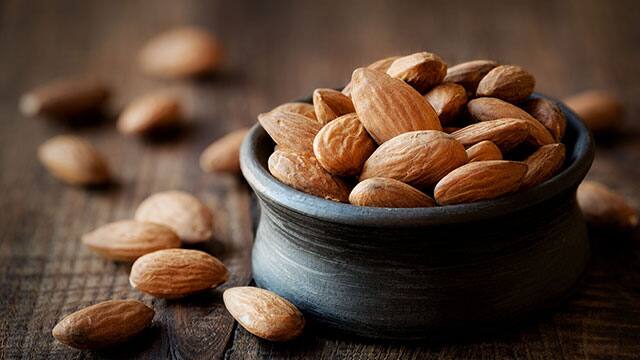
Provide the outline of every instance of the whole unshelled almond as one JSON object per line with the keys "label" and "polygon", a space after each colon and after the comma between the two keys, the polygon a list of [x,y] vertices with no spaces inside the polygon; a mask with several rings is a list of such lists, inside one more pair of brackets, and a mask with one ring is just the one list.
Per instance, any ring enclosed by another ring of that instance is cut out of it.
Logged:
{"label": "whole unshelled almond", "polygon": [[623,107],[619,99],[609,92],[601,90],[589,90],[564,99],[564,103],[576,113],[594,133],[602,133],[614,131],[619,128],[622,123],[623,113]]}
{"label": "whole unshelled almond", "polygon": [[176,96],[167,92],[161,91],[148,94],[134,100],[126,107],[118,118],[117,127],[121,133],[129,135],[137,135],[144,134],[156,129],[171,126],[180,121],[182,111],[180,99]]}
{"label": "whole unshelled almond", "polygon": [[482,161],[493,160],[503,160],[502,154],[499,148],[491,141],[485,140],[478,143],[470,147],[466,150],[468,158],[468,162]]}
{"label": "whole unshelled almond", "polygon": [[444,79],[444,82],[451,82],[459,84],[465,88],[469,97],[475,95],[478,84],[480,81],[487,73],[498,65],[495,61],[487,60],[474,60],[467,62],[461,63],[447,69],[447,73]]}
{"label": "whole unshelled almond", "polygon": [[110,223],[82,236],[82,242],[93,251],[109,259],[119,261],[132,262],[141,256],[157,250],[180,247],[181,242],[178,236],[173,230],[166,226],[153,223],[127,220]]}
{"label": "whole unshelled almond", "polygon": [[366,159],[372,154],[376,147],[376,144],[366,131],[355,113],[351,113],[340,117],[332,121],[326,125],[319,131],[314,140],[313,147],[316,158],[322,167],[330,173],[334,175],[345,176],[354,176],[359,174]]}
{"label": "whole unshelled almond", "polygon": [[280,150],[275,150],[268,159],[268,167],[270,172],[273,176],[287,185],[304,192],[310,194],[327,199],[342,202],[348,202],[349,188],[345,182],[339,178],[332,175],[326,171],[312,154],[298,153]]}
{"label": "whole unshelled almond", "polygon": [[196,76],[213,71],[219,66],[222,51],[219,42],[206,30],[194,27],[180,27],[158,34],[147,42],[140,52],[138,58],[141,69],[146,74],[162,78],[180,78]]}
{"label": "whole unshelled almond", "polygon": [[110,173],[106,162],[104,158],[92,144],[87,141],[77,137],[68,135],[60,135],[50,139],[38,147],[38,157],[41,162],[49,171],[53,176],[71,185],[92,185],[104,183],[110,181]]}
{"label": "whole unshelled almond", "polygon": [[557,173],[564,163],[565,157],[565,146],[560,143],[556,144],[551,144],[540,147],[524,161],[528,166],[527,172],[522,182],[521,189],[529,189],[549,179]]}
{"label": "whole unshelled almond", "polygon": [[69,346],[80,349],[99,349],[125,342],[141,332],[150,325],[155,314],[154,310],[137,300],[109,300],[84,308],[65,317],[52,329],[52,335],[59,341]]}
{"label": "whole unshelled almond", "polygon": [[441,124],[445,125],[451,123],[466,105],[467,97],[465,89],[460,85],[453,83],[443,83],[431,89],[425,96],[427,100],[432,106],[436,112],[440,120]]}
{"label": "whole unshelled almond", "polygon": [[159,298],[179,298],[216,287],[227,281],[228,277],[228,270],[218,259],[202,251],[185,249],[168,249],[152,252],[137,259],[132,266],[129,279],[131,286],[138,290]]}
{"label": "whole unshelled almond", "polygon": [[476,96],[495,97],[510,102],[517,102],[525,99],[531,95],[535,87],[535,78],[522,67],[514,65],[499,65],[486,74],[479,83],[476,92]]}
{"label": "whole unshelled almond", "polygon": [[352,93],[353,103],[360,120],[365,128],[378,144],[382,143],[400,134],[412,131],[423,130],[443,130],[437,115],[427,100],[414,89],[402,81],[391,77],[384,73],[374,70],[361,68],[355,70],[352,77],[353,88]]}
{"label": "whole unshelled almond", "polygon": [[147,198],[139,205],[135,212],[135,220],[143,222],[151,222],[165,225],[175,231],[182,241],[188,243],[193,243],[205,241],[211,237],[213,230],[213,216],[208,207],[192,195],[188,193],[180,191],[167,191],[154,194]]}
{"label": "whole unshelled almond", "polygon": [[605,185],[598,182],[585,180],[578,188],[577,195],[577,199],[580,207],[589,225],[599,228],[605,228],[624,231],[631,230],[637,226],[639,220],[638,213],[627,201],[622,195],[612,190]]}
{"label": "whole unshelled almond", "polygon": [[305,320],[301,312],[292,304],[285,299],[270,291],[252,287],[234,287],[224,291],[223,298],[225,306],[229,312],[241,326],[254,335],[272,341],[287,341],[298,337],[303,331],[305,324]]}
{"label": "whole unshelled almond", "polygon": [[508,118],[480,122],[467,126],[451,134],[454,138],[465,146],[469,146],[477,144],[484,141],[492,141],[502,152],[508,152],[524,141],[529,135],[529,128],[526,120]]}
{"label": "whole unshelled almond", "polygon": [[98,108],[103,105],[109,96],[109,91],[107,86],[98,80],[85,78],[68,78],[53,81],[35,88],[26,93],[21,97],[19,105],[20,110],[24,115],[29,116],[45,115],[58,118],[67,117],[74,117]]}
{"label": "whole unshelled almond", "polygon": [[[366,67],[370,69],[379,71],[386,72],[390,66],[396,59],[400,58],[400,56],[393,56],[385,58],[376,61],[370,64]],[[351,96],[352,83],[351,81],[343,88],[342,93],[348,96]]]}
{"label": "whole unshelled almond", "polygon": [[283,149],[288,149],[298,152],[313,152],[313,140],[322,127],[322,124],[306,116],[297,113],[277,111],[260,114],[258,117],[259,122],[265,130],[271,137],[277,145]]}
{"label": "whole unshelled almond", "polygon": [[313,93],[313,103],[316,116],[318,121],[324,125],[340,116],[356,111],[350,98],[339,91],[332,89],[316,89]]}
{"label": "whole unshelled almond", "polygon": [[431,207],[435,205],[434,200],[414,187],[397,180],[389,178],[376,177],[367,179],[357,184],[351,192],[349,198],[350,204],[360,206],[398,208]]}
{"label": "whole unshelled almond", "polygon": [[424,52],[419,52],[396,59],[389,67],[386,72],[391,76],[403,80],[417,90],[418,92],[423,93],[442,82],[447,72],[447,65],[440,57],[432,53]]}
{"label": "whole unshelled almond", "polygon": [[467,162],[467,156],[463,145],[449,135],[439,131],[430,131],[417,131],[401,134],[384,143],[378,147],[365,163],[360,177],[361,181],[369,178],[380,177],[392,178],[408,184],[420,189],[435,185],[441,178],[451,171]]}
{"label": "whole unshelled almond", "polygon": [[560,108],[551,100],[540,98],[533,99],[530,99],[521,104],[522,109],[526,111],[546,127],[557,142],[561,141],[564,135],[566,126],[566,120]]}
{"label": "whole unshelled almond", "polygon": [[436,202],[441,205],[445,205],[467,203],[496,198],[517,191],[527,170],[527,165],[521,162],[498,160],[491,161],[485,161],[473,162],[462,166],[452,171],[439,181],[434,190],[434,194]]}
{"label": "whole unshelled almond", "polygon": [[208,172],[220,172],[239,173],[240,169],[239,154],[241,145],[250,128],[243,128],[234,131],[215,141],[206,148],[202,153],[200,157],[200,166],[203,171]]}
{"label": "whole unshelled almond", "polygon": [[317,118],[313,104],[298,102],[292,102],[288,103],[285,103],[278,106],[271,111],[274,112],[291,112],[306,116],[315,120],[317,120]]}

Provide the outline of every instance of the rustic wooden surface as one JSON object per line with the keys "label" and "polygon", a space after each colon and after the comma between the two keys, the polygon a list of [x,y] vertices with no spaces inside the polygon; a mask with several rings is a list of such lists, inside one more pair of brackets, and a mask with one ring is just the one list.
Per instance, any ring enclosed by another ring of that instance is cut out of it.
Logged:
{"label": "rustic wooden surface", "polygon": [[[368,341],[312,329],[292,344],[273,344],[259,340],[236,326],[221,304],[221,291],[213,291],[181,301],[158,301],[130,289],[127,280],[128,267],[102,260],[79,245],[80,235],[109,221],[131,217],[135,206],[151,192],[182,188],[204,199],[216,212],[215,240],[204,247],[224,260],[233,273],[229,285],[250,282],[250,249],[252,238],[251,198],[249,189],[239,177],[201,174],[196,161],[201,150],[212,140],[231,130],[254,122],[256,114],[282,102],[310,93],[316,87],[341,86],[353,68],[384,56],[425,49],[439,53],[450,63],[482,57],[524,65],[537,76],[539,92],[561,97],[589,87],[609,88],[620,95],[628,109],[624,132],[613,139],[599,139],[596,160],[590,177],[602,180],[627,195],[636,206],[640,205],[640,122],[640,65],[640,27],[637,23],[640,3],[633,1],[502,2],[498,3],[450,1],[437,3],[382,1],[210,1],[206,2],[146,1],[32,1],[6,0],[0,3],[0,217],[0,358],[321,358],[325,359],[478,358],[636,358],[640,356],[640,242],[637,232],[628,237],[608,234],[593,238],[593,259],[580,290],[561,309],[503,334],[444,342],[396,343]],[[95,125],[68,127],[38,119],[26,119],[17,113],[17,97],[30,87],[59,76],[78,73],[96,74],[108,80],[116,90],[110,112],[114,114],[132,97],[160,86],[178,87],[185,94],[192,124],[171,139],[145,141],[122,137],[114,130],[112,114]],[[218,76],[196,82],[162,83],[142,76],[135,65],[135,53],[145,39],[163,29],[180,24],[198,24],[213,30],[226,45],[226,66]],[[78,351],[57,343],[49,333],[61,316],[103,299],[137,297],[157,308],[153,327],[132,343],[109,352]],[[44,140],[59,133],[73,133],[90,139],[106,154],[118,178],[118,186],[100,190],[72,189],[53,180],[37,162],[34,149]]]}

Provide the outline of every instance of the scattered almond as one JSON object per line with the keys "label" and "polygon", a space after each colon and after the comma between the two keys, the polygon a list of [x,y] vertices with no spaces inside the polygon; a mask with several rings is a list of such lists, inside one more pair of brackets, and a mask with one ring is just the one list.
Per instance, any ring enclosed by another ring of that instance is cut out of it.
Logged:
{"label": "scattered almond", "polygon": [[395,59],[386,72],[390,76],[404,81],[421,93],[425,92],[431,88],[441,83],[446,75],[447,69],[446,63],[438,56],[434,54],[426,52],[420,52]]}
{"label": "scattered almond", "polygon": [[357,184],[351,192],[349,196],[349,200],[351,204],[359,206],[398,208],[430,207],[435,206],[434,200],[417,189],[398,180],[387,178],[376,177],[367,179]]}
{"label": "scattered almond", "polygon": [[298,102],[292,102],[290,103],[285,103],[278,106],[271,111],[274,112],[291,112],[299,114],[317,120],[317,118],[313,104]]}
{"label": "scattered almond", "polygon": [[465,146],[469,146],[477,144],[484,141],[492,141],[502,152],[508,152],[524,141],[529,135],[529,128],[526,121],[519,119],[506,118],[480,122],[480,123],[473,124],[454,132],[450,135]]}
{"label": "scattered almond", "polygon": [[447,73],[444,79],[444,82],[451,82],[459,84],[465,88],[469,97],[475,95],[478,84],[480,81],[487,73],[498,65],[495,61],[487,60],[475,60],[472,61],[461,63],[447,69]]}
{"label": "scattered almond", "polygon": [[234,131],[217,140],[208,146],[202,153],[200,157],[200,166],[203,171],[208,172],[219,172],[240,173],[240,167],[239,154],[241,145],[250,128],[243,128]]}
{"label": "scattered almond", "polygon": [[107,183],[110,179],[110,173],[106,162],[104,158],[92,144],[87,141],[77,137],[68,135],[60,135],[50,139],[38,147],[38,157],[41,162],[49,171],[53,176],[71,185],[93,185]]}
{"label": "scattered almond", "polygon": [[560,142],[564,136],[566,125],[566,120],[561,110],[553,101],[541,98],[536,98],[528,100],[521,104],[522,109],[526,111],[537,120],[544,125],[554,138],[556,142]]}
{"label": "scattered almond", "polygon": [[478,143],[468,148],[466,151],[468,159],[468,162],[482,161],[493,160],[503,160],[502,154],[499,148],[491,141],[485,140]]}
{"label": "scattered almond", "polygon": [[176,96],[167,92],[163,91],[145,95],[133,101],[126,107],[118,118],[117,127],[121,133],[129,135],[140,135],[156,129],[174,125],[180,121],[182,114],[180,99]]}
{"label": "scattered almond", "polygon": [[460,85],[453,83],[443,83],[433,88],[424,96],[436,112],[442,125],[451,124],[464,108],[467,102],[467,97],[465,89]]}
{"label": "scattered almond", "polygon": [[517,102],[525,99],[531,95],[535,87],[535,78],[522,67],[514,65],[499,65],[488,72],[479,83],[476,92],[476,96],[495,97],[510,102]]}
{"label": "scattered almond", "polygon": [[258,115],[258,120],[267,133],[271,136],[275,143],[283,149],[288,149],[299,152],[313,152],[313,142],[316,135],[322,127],[322,125],[306,116],[290,112],[273,111]]}
{"label": "scattered almond", "polygon": [[627,231],[635,228],[638,224],[638,213],[627,201],[622,195],[612,190],[605,185],[595,181],[584,180],[578,188],[577,195],[577,199],[580,207],[589,225],[598,228],[607,228],[616,230]]}
{"label": "scattered almond", "polygon": [[[387,73],[386,72],[390,66],[396,59],[400,58],[400,56],[393,56],[385,58],[376,61],[366,66],[367,68],[383,72]],[[350,97],[351,95],[352,83],[351,81],[343,88],[342,93]]]}
{"label": "scattered almond", "polygon": [[82,78],[68,78],[56,80],[51,82],[37,87],[31,90],[22,96],[19,103],[20,111],[27,116],[33,116],[44,115],[58,118],[69,117],[74,117],[96,109],[103,105],[109,97],[109,90],[105,84],[94,79]]}
{"label": "scattered almond", "polygon": [[324,125],[340,116],[354,112],[355,110],[351,99],[339,91],[331,89],[316,89],[313,93],[313,104],[316,116],[318,121]]}
{"label": "scattered almond", "polygon": [[562,144],[549,144],[539,148],[524,161],[528,165],[528,169],[521,186],[522,189],[529,189],[549,179],[557,173],[564,163],[565,157],[565,146]]}
{"label": "scattered almond", "polygon": [[601,90],[589,90],[564,99],[564,103],[576,113],[585,123],[589,129],[595,133],[603,133],[615,131],[621,126],[623,115],[623,107],[619,99],[611,93]]}

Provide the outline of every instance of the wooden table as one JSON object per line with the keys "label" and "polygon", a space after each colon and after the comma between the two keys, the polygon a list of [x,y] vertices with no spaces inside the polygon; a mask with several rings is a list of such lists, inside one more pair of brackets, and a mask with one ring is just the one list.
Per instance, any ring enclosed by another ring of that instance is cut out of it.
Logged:
{"label": "wooden table", "polygon": [[[278,104],[310,93],[315,88],[343,85],[353,68],[384,56],[428,49],[443,56],[450,64],[482,57],[523,65],[537,76],[539,92],[561,97],[592,86],[617,91],[629,110],[622,135],[598,143],[597,156],[590,177],[600,179],[627,195],[636,206],[640,204],[640,123],[640,50],[639,2],[635,1],[600,1],[530,2],[526,4],[449,1],[429,5],[424,2],[366,1],[210,1],[206,2],[146,1],[30,1],[8,0],[0,3],[0,218],[0,358],[230,358],[416,359],[431,358],[636,358],[640,356],[640,244],[638,231],[629,239],[608,234],[593,242],[593,258],[580,291],[556,312],[499,335],[443,342],[392,343],[349,338],[312,328],[298,341],[277,345],[258,339],[237,326],[222,306],[220,289],[179,301],[155,300],[128,287],[128,266],[102,260],[79,244],[80,235],[110,221],[130,218],[138,202],[153,192],[171,189],[188,190],[203,199],[216,213],[215,240],[203,247],[223,260],[233,273],[227,287],[251,282],[252,193],[240,177],[204,174],[198,169],[197,156],[208,143],[233,129],[254,123],[257,114]],[[159,87],[177,87],[186,97],[191,123],[181,134],[164,141],[142,141],[117,134],[111,116],[94,125],[68,127],[38,119],[23,118],[16,109],[20,93],[60,74],[93,73],[109,80],[115,90],[113,114],[135,96]],[[163,29],[182,24],[201,24],[216,33],[226,46],[225,69],[215,78],[193,82],[163,83],[141,76],[135,62],[136,51],[146,39]],[[152,328],[132,343],[109,352],[76,351],[53,340],[50,329],[64,315],[95,302],[115,298],[139,298],[158,311]],[[52,135],[70,132],[89,139],[106,154],[118,178],[118,185],[101,191],[72,188],[53,180],[35,158],[36,147]]]}

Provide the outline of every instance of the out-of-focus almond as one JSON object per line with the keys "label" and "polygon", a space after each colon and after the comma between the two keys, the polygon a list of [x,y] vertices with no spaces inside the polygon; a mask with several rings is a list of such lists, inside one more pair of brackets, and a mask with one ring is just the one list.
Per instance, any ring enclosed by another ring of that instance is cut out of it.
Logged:
{"label": "out-of-focus almond", "polygon": [[64,79],[55,80],[51,82],[37,87],[24,94],[21,98],[19,104],[20,111],[27,116],[31,116],[44,115],[58,118],[69,117],[74,117],[96,109],[103,105],[109,97],[109,91],[107,86],[98,80],[85,78],[68,78]]}
{"label": "out-of-focus almond", "polygon": [[503,160],[502,154],[499,148],[491,141],[486,140],[478,143],[470,147],[466,150],[469,161],[468,162],[482,161],[493,160]]}
{"label": "out-of-focus almond", "polygon": [[435,185],[439,180],[452,170],[466,163],[467,157],[464,147],[451,136],[439,131],[414,131],[397,136],[378,147],[365,163],[360,177],[360,181],[376,177],[383,177],[396,179],[420,189]]}
{"label": "out-of-focus almond", "polygon": [[143,222],[149,222],[158,223],[169,227],[178,235],[183,242],[190,243],[202,242],[207,240],[211,237],[213,230],[213,216],[208,207],[192,195],[188,193],[180,191],[167,191],[154,194],[142,201],[135,212],[135,220]]}
{"label": "out-of-focus almond", "polygon": [[[376,61],[370,64],[366,67],[370,69],[379,71],[386,72],[391,64],[397,59],[401,56],[392,56],[390,57],[384,58]],[[343,88],[342,93],[350,97],[351,95],[352,83],[351,81]]]}
{"label": "out-of-focus almond", "polygon": [[109,259],[118,261],[133,262],[139,257],[146,254],[157,250],[180,247],[180,239],[174,231],[168,227],[163,225],[153,223],[126,220],[110,223],[82,236],[82,242],[93,251]]}
{"label": "out-of-focus almond", "polygon": [[618,129],[622,123],[623,113],[623,107],[619,99],[611,93],[603,90],[589,90],[564,99],[563,102],[577,114],[594,133],[604,133],[613,131]]}
{"label": "out-of-focus almond", "polygon": [[524,141],[529,135],[529,128],[526,120],[507,118],[480,122],[480,123],[473,124],[454,132],[450,135],[465,146],[471,146],[487,140],[492,142],[503,152],[508,152]]}
{"label": "out-of-focus almond", "polygon": [[277,145],[283,149],[288,149],[298,152],[313,152],[313,140],[322,127],[322,124],[306,116],[297,113],[277,111],[260,114],[258,117],[259,122],[265,130],[271,137]]}
{"label": "out-of-focus almond", "polygon": [[623,196],[601,183],[594,181],[585,180],[578,188],[577,195],[577,199],[580,207],[589,225],[598,228],[610,229],[622,231],[627,231],[635,228],[638,224],[638,212],[628,202]]}
{"label": "out-of-focus almond", "polygon": [[167,92],[162,91],[145,95],[133,101],[124,109],[117,122],[117,128],[121,133],[129,135],[140,135],[156,129],[167,127],[174,125],[180,121],[182,116],[182,109],[180,99],[176,96]]}
{"label": "out-of-focus almond", "polygon": [[200,157],[200,166],[203,171],[208,172],[220,172],[239,173],[240,169],[239,154],[241,145],[250,128],[243,128],[234,131],[215,141],[206,148],[202,153]]}
{"label": "out-of-focus almond", "polygon": [[553,101],[541,98],[537,98],[533,99],[530,99],[521,104],[522,109],[526,111],[546,127],[557,142],[561,141],[564,135],[566,126],[566,120],[561,110]]}
{"label": "out-of-focus almond", "polygon": [[559,171],[563,164],[565,159],[565,146],[560,143],[556,144],[551,144],[540,147],[524,161],[528,166],[527,172],[522,182],[521,189],[529,189],[549,179]]}
{"label": "out-of-focus almond", "polygon": [[376,177],[367,179],[357,184],[351,192],[349,198],[351,204],[359,206],[397,208],[430,207],[435,206],[434,200],[414,187],[397,180],[389,178]]}
{"label": "out-of-focus almond", "polygon": [[138,290],[159,298],[179,298],[219,286],[228,280],[228,270],[217,258],[199,250],[181,249],[167,249],[153,252],[145,255],[137,259],[132,266],[129,279],[131,286]]}
{"label": "out-of-focus almond", "polygon": [[332,89],[316,89],[313,93],[313,103],[316,116],[319,122],[323,124],[326,124],[340,116],[356,111],[350,98],[339,91]]}
{"label": "out-of-focus almond", "polygon": [[517,191],[527,170],[527,165],[521,162],[508,161],[502,160],[493,160],[491,161],[483,161],[473,162],[462,166],[452,171],[439,181],[434,190],[434,194],[436,202],[441,205],[445,205],[467,203],[496,198]]}
{"label": "out-of-focus almond", "polygon": [[340,117],[332,121],[326,125],[319,131],[314,140],[313,147],[316,158],[322,167],[330,173],[335,175],[346,176],[353,176],[359,174],[366,159],[372,154],[376,147],[376,144],[366,131],[359,120],[357,114],[351,113]]}
{"label": "out-of-focus almond", "polygon": [[280,150],[275,150],[268,159],[268,167],[270,172],[273,176],[287,185],[304,192],[310,194],[327,199],[342,202],[348,202],[348,197],[350,190],[346,183],[339,178],[332,175],[326,171],[312,154],[298,153]]}
{"label": "out-of-focus almond", "polygon": [[427,100],[414,89],[402,81],[391,77],[384,73],[374,70],[361,68],[354,71],[352,79],[353,86],[352,93],[353,104],[359,117],[365,128],[378,144],[382,143],[400,134],[412,131],[423,130],[443,130],[437,115]]}
{"label": "out-of-focus almond", "polygon": [[92,144],[87,141],[77,137],[68,135],[60,135],[50,139],[38,147],[38,157],[41,162],[49,171],[53,176],[71,185],[91,185],[107,183],[110,179],[110,173],[106,162],[104,158]]}
{"label": "out-of-focus almond", "polygon": [[487,73],[498,65],[495,61],[487,60],[474,60],[467,62],[461,63],[447,69],[447,73],[444,79],[444,82],[451,82],[459,84],[465,88],[469,97],[475,95],[478,84],[480,81]]}
{"label": "out-of-focus almond", "polygon": [[466,90],[460,85],[453,83],[443,83],[433,88],[424,96],[436,112],[440,120],[441,124],[445,125],[451,123],[465,107],[467,100]]}
{"label": "out-of-focus almond", "polygon": [[387,70],[387,74],[395,78],[403,80],[417,90],[418,92],[423,93],[442,82],[447,72],[447,65],[440,57],[432,53],[424,52],[421,52],[401,57],[392,62]]}
{"label": "out-of-focus almond", "polygon": [[535,87],[535,78],[528,72],[520,66],[512,65],[499,65],[488,72],[479,83],[476,92],[476,96],[495,97],[510,102],[517,102],[525,99],[531,95]]}
{"label": "out-of-focus almond", "polygon": [[154,310],[137,300],[109,300],[90,306],[68,315],[53,328],[52,335],[59,341],[69,346],[80,349],[99,349],[125,342],[141,332],[150,325],[155,314]]}
{"label": "out-of-focus almond", "polygon": [[301,312],[290,302],[274,293],[266,290],[253,287],[236,287],[224,290],[223,301],[228,311],[241,326],[254,335],[272,341],[287,341],[298,337],[303,331],[305,324],[305,320]]}
{"label": "out-of-focus almond", "polygon": [[316,116],[313,104],[298,102],[292,102],[290,103],[285,103],[278,106],[271,111],[274,112],[291,112],[306,116],[315,120],[317,120],[317,116]]}

